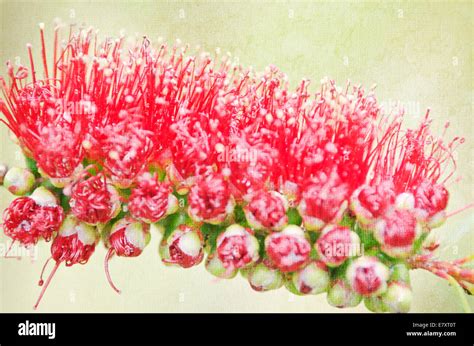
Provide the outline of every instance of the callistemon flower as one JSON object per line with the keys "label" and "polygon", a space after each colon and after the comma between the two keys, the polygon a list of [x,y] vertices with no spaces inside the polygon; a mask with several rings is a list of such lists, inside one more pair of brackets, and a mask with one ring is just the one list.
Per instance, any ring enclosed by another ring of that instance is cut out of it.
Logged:
{"label": "callistemon flower", "polygon": [[304,268],[300,269],[292,274],[292,282],[297,291],[302,294],[318,294],[324,292],[328,289],[330,283],[330,279],[329,272],[327,266],[323,262],[319,261],[315,261],[308,263]]}
{"label": "callistemon flower", "polygon": [[284,281],[281,273],[279,270],[268,265],[265,260],[248,269],[250,270],[247,277],[251,287],[255,290],[261,292],[280,288],[283,284]]}
{"label": "callistemon flower", "polygon": [[94,225],[101,223],[106,223],[116,216],[120,211],[120,197],[116,189],[108,183],[106,177],[102,172],[98,174],[79,181],[74,184],[71,191],[71,197],[69,203],[71,207],[71,212],[80,220],[89,224]]}
{"label": "callistemon flower", "polygon": [[446,212],[445,210],[448,204],[449,194],[445,187],[438,184],[434,184],[429,181],[425,180],[417,186],[414,192],[415,204],[415,214],[420,221],[426,223],[429,228],[434,228],[443,224],[446,219]]}
{"label": "callistemon flower", "polygon": [[343,213],[347,207],[348,192],[349,192],[347,185],[343,182],[334,170],[328,175],[321,173],[315,178],[310,180],[303,189],[298,207],[298,210],[302,216],[304,225],[307,230],[314,231],[318,231],[329,223],[337,223],[342,217]]}
{"label": "callistemon flower", "polygon": [[395,201],[395,193],[393,181],[387,180],[376,184],[374,185],[376,186],[364,185],[359,188],[352,194],[351,199],[350,207],[356,216],[358,221],[367,228],[372,228],[375,221],[385,213],[388,209],[394,205]]}
{"label": "callistemon flower", "polygon": [[159,182],[156,174],[144,173],[137,177],[137,185],[132,190],[128,203],[128,209],[134,217],[148,223],[154,223],[166,216],[175,213],[179,207],[177,198],[172,193],[172,188],[170,184],[165,182],[161,183]]}
{"label": "callistemon flower", "polygon": [[334,280],[329,289],[327,295],[327,300],[330,305],[340,308],[353,307],[357,306],[362,300],[362,296],[354,291],[347,282],[346,280],[341,278]]}
{"label": "callistemon flower", "polygon": [[184,268],[188,268],[199,264],[203,258],[203,247],[204,245],[202,233],[198,230],[182,224],[169,235],[167,239],[163,239],[160,245],[160,254],[164,263],[177,265]]}
{"label": "callistemon flower", "polygon": [[282,229],[288,222],[288,218],[286,214],[288,207],[288,203],[285,197],[276,191],[266,191],[262,190],[252,195],[249,203],[244,208],[245,215],[250,226],[255,229],[262,230],[268,230],[277,231]]}
{"label": "callistemon flower", "polygon": [[33,187],[35,182],[35,176],[29,170],[17,167],[13,167],[9,169],[4,177],[3,186],[11,193],[15,195],[20,196],[24,195],[30,191]]}
{"label": "callistemon flower", "polygon": [[340,265],[345,262],[349,258],[358,255],[361,251],[361,243],[358,235],[347,227],[332,225],[328,225],[322,231],[322,233],[315,244],[315,248],[322,262],[331,267]]}
{"label": "callistemon flower", "polygon": [[387,282],[389,278],[389,269],[375,257],[364,256],[358,258],[351,263],[347,269],[346,273],[346,277],[351,286],[354,291],[363,296],[375,296],[385,292],[387,288]]}
{"label": "callistemon flower", "polygon": [[75,264],[86,264],[93,253],[100,237],[95,227],[83,223],[73,216],[68,215],[61,226],[59,230],[58,234],[52,243],[51,250],[52,258],[56,263],[44,286],[42,276],[49,260],[44,265],[39,285],[43,287],[39,297],[34,307],[37,308],[43,296],[60,264],[64,262],[66,266],[71,266]]}
{"label": "callistemon flower", "polygon": [[377,239],[381,244],[382,251],[394,257],[405,257],[409,255],[413,252],[413,246],[416,239],[420,234],[421,228],[412,211],[404,209],[400,209],[394,208],[383,216],[376,224],[374,234]]}
{"label": "callistemon flower", "polygon": [[211,173],[197,179],[194,185],[191,189],[188,196],[188,214],[195,222],[204,222],[214,224],[222,223],[233,211],[235,203],[229,188],[228,183],[221,174]]}
{"label": "callistemon flower", "polygon": [[3,214],[3,228],[6,235],[14,240],[27,247],[36,244],[41,237],[48,242],[52,237],[54,232],[58,231],[64,216],[63,209],[57,203],[56,197],[48,190],[43,187],[38,187],[30,197],[20,197],[14,200],[5,210]]}
{"label": "callistemon flower", "polygon": [[281,272],[290,272],[295,271],[303,267],[309,259],[311,248],[310,242],[306,239],[304,231],[300,227],[293,225],[288,225],[280,232],[271,234],[266,237],[265,242],[265,249],[270,260]]}
{"label": "callistemon flower", "polygon": [[140,255],[150,240],[149,225],[140,221],[130,218],[123,218],[114,223],[110,231],[108,238],[108,245],[109,249],[106,256],[104,264],[106,275],[109,283],[114,290],[118,293],[120,292],[113,283],[109,274],[108,263],[111,257],[115,254],[121,257],[136,257]]}
{"label": "callistemon flower", "polygon": [[250,230],[237,224],[234,224],[230,226],[222,233],[218,236],[216,244],[217,244],[216,251],[219,258],[222,262],[224,267],[229,268],[241,268],[257,261],[259,257],[259,245],[258,241]]}

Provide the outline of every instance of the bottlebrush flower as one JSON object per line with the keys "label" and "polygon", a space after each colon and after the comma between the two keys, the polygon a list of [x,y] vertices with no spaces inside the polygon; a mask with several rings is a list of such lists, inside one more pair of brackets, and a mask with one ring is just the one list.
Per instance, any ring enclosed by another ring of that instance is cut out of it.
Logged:
{"label": "bottlebrush flower", "polygon": [[304,231],[300,227],[293,225],[288,225],[280,232],[271,234],[266,237],[265,242],[265,249],[270,260],[281,272],[290,272],[295,271],[303,267],[307,263],[311,249],[311,245],[305,237]]}
{"label": "bottlebrush flower", "polygon": [[188,212],[189,216],[196,222],[206,222],[212,224],[218,224],[223,222],[233,211],[235,204],[227,182],[221,174],[208,174],[197,179],[194,185],[191,189],[188,196],[188,204],[189,202]]}
{"label": "bottlebrush flower", "polygon": [[324,292],[328,289],[330,280],[329,272],[327,266],[323,262],[319,261],[315,261],[308,263],[304,268],[300,269],[292,274],[292,280],[295,287],[298,292],[302,294],[318,294]]}
{"label": "bottlebrush flower", "polygon": [[354,291],[363,296],[375,296],[385,292],[387,288],[387,281],[389,277],[389,271],[387,267],[374,257],[363,256],[358,258],[351,263],[347,269],[346,277],[351,286]]}
{"label": "bottlebrush flower", "polygon": [[69,203],[71,207],[71,211],[78,219],[91,225],[96,225],[100,223],[106,223],[119,214],[121,207],[120,196],[115,188],[107,182],[106,176],[101,173],[76,182],[71,189],[71,197]]}
{"label": "bottlebrush flower", "polygon": [[419,220],[427,225],[430,229],[433,228],[438,227],[443,224],[446,219],[446,212],[445,210],[448,204],[449,194],[444,186],[437,184],[433,184],[426,180],[417,185],[414,193],[415,203],[415,214]]}
{"label": "bottlebrush flower", "polygon": [[156,175],[152,175],[149,173],[144,173],[137,178],[137,186],[133,188],[128,203],[128,209],[134,217],[148,223],[154,223],[166,216],[172,214],[178,210],[178,200],[172,193],[172,186],[168,183],[160,183]]}
{"label": "bottlebrush flower", "polygon": [[167,239],[163,239],[160,245],[160,254],[164,263],[177,265],[187,269],[200,263],[203,258],[203,245],[204,247],[203,237],[201,232],[183,224],[182,224],[169,235]]}
{"label": "bottlebrush flower", "polygon": [[13,168],[9,169],[4,177],[3,185],[6,187],[9,192],[15,195],[20,196],[24,195],[30,191],[33,187],[35,183],[35,178],[33,174],[29,170],[21,168],[15,167],[11,167]]}
{"label": "bottlebrush flower", "polygon": [[288,222],[288,218],[286,214],[288,207],[288,203],[282,195],[274,191],[269,192],[265,191],[260,191],[252,195],[249,203],[244,208],[244,210],[247,220],[252,228],[259,230],[263,229],[277,231],[282,229]]}
{"label": "bottlebrush flower", "polygon": [[362,296],[354,291],[344,279],[336,279],[331,285],[328,291],[327,296],[327,300],[330,305],[340,308],[353,307],[358,306],[362,299]]}
{"label": "bottlebrush flower", "polygon": [[222,262],[224,267],[241,268],[257,261],[259,257],[259,245],[258,241],[250,230],[243,227],[237,224],[233,224],[217,237],[217,246],[216,251],[219,258]]}
{"label": "bottlebrush flower", "polygon": [[356,216],[358,221],[367,228],[371,229],[377,219],[383,215],[391,207],[395,204],[395,193],[393,181],[387,180],[374,185],[376,186],[364,185],[362,186],[355,191],[352,196],[350,206]]}
{"label": "bottlebrush flower", "polygon": [[311,180],[303,189],[301,200],[298,206],[298,210],[303,219],[303,222],[306,229],[312,231],[318,231],[324,227],[327,223],[336,223],[340,221],[344,212],[347,208],[348,190],[347,184],[343,182],[335,171],[328,175],[322,173],[316,178]]}
{"label": "bottlebrush flower", "polygon": [[110,231],[108,238],[108,243],[109,249],[105,258],[104,266],[108,282],[114,290],[118,293],[120,292],[113,283],[109,274],[108,263],[111,258],[114,254],[121,257],[136,257],[140,255],[150,240],[149,225],[131,218],[123,218],[114,223]]}
{"label": "bottlebrush flower", "polygon": [[361,253],[361,243],[358,235],[347,227],[332,225],[324,227],[320,236],[315,244],[315,248],[322,262],[331,267],[339,266],[349,258]]}
{"label": "bottlebrush flower", "polygon": [[381,244],[382,251],[394,257],[406,257],[412,253],[414,243],[421,232],[421,228],[412,211],[401,209],[393,209],[376,223],[374,235]]}
{"label": "bottlebrush flower", "polygon": [[240,269],[228,265],[224,265],[224,263],[219,257],[216,252],[208,256],[206,260],[205,267],[208,272],[217,277],[223,279],[230,279],[235,277]]}
{"label": "bottlebrush flower", "polygon": [[95,228],[79,221],[78,219],[69,214],[64,221],[51,247],[52,258],[56,263],[45,284],[43,285],[42,275],[49,260],[44,265],[39,285],[43,287],[39,297],[34,307],[37,308],[60,264],[64,262],[67,266],[71,266],[75,264],[86,264],[95,250],[95,247],[99,240],[99,234]]}
{"label": "bottlebrush flower", "polygon": [[247,277],[251,287],[255,290],[261,292],[280,288],[283,284],[283,278],[281,273],[276,269],[270,267],[263,262],[259,263],[249,269],[248,275]]}
{"label": "bottlebrush flower", "polygon": [[35,245],[41,237],[49,242],[53,235],[58,230],[63,220],[64,215],[63,210],[57,203],[55,196],[43,187],[38,187],[30,197],[20,197],[15,199],[5,210],[3,214],[3,228],[6,235],[14,240],[27,247]]}

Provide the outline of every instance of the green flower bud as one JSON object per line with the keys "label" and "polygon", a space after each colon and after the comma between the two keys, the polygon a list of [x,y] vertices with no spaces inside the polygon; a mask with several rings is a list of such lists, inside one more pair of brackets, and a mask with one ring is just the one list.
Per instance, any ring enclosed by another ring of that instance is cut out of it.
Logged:
{"label": "green flower bud", "polygon": [[22,168],[16,167],[12,167],[14,168],[9,169],[4,177],[3,185],[7,188],[9,192],[15,195],[20,196],[24,195],[30,191],[33,187],[35,183],[35,178],[33,174],[29,170]]}
{"label": "green flower bud", "polygon": [[239,270],[231,266],[225,267],[223,263],[216,254],[213,254],[208,256],[206,260],[205,267],[207,271],[213,275],[222,279],[230,279],[235,277],[238,271]]}
{"label": "green flower bud", "polygon": [[405,313],[409,312],[411,306],[412,298],[412,292],[411,288],[407,284],[400,282],[391,282],[388,286],[387,290],[382,296],[382,300],[387,309],[388,312]]}
{"label": "green flower bud", "polygon": [[281,272],[276,269],[270,268],[263,263],[260,263],[250,269],[248,275],[248,280],[252,288],[257,291],[266,291],[280,288],[283,284],[283,278]]}
{"label": "green flower bud", "polygon": [[362,300],[362,296],[353,291],[350,286],[347,282],[341,279],[337,279],[331,286],[327,294],[327,300],[330,305],[340,308],[353,307],[357,306]]}

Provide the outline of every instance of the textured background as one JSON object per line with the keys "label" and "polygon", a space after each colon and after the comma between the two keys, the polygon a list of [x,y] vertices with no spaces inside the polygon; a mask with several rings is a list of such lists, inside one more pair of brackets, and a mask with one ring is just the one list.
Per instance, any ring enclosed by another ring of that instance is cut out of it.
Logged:
{"label": "textured background", "polygon": [[[427,107],[431,107],[435,130],[441,128],[448,119],[452,123],[448,135],[467,136],[467,141],[458,152],[461,182],[450,185],[451,197],[449,209],[453,210],[473,201],[473,163],[472,76],[472,2],[356,3],[292,2],[288,1],[215,3],[191,1],[185,2],[150,2],[146,1],[108,2],[13,2],[0,0],[1,25],[0,34],[0,61],[19,59],[26,64],[25,43],[32,42],[34,51],[39,52],[39,35],[36,24],[44,21],[50,30],[55,17],[67,22],[83,23],[97,27],[102,35],[118,35],[123,28],[128,35],[146,35],[154,41],[160,36],[171,42],[178,38],[194,47],[198,44],[210,52],[219,46],[223,52],[229,51],[245,65],[252,65],[259,71],[272,62],[287,73],[294,86],[303,77],[311,78],[314,89],[324,75],[333,78],[341,85],[348,79],[369,87],[376,82],[379,101],[389,107],[400,101],[409,114],[408,123],[419,120]],[[301,297],[291,295],[284,289],[263,294],[254,292],[243,278],[226,281],[217,281],[201,267],[184,270],[166,268],[161,263],[157,253],[159,238],[155,233],[154,238],[142,256],[134,259],[114,258],[111,262],[111,270],[116,283],[123,291],[121,296],[116,295],[107,284],[103,270],[104,249],[101,245],[86,266],[60,267],[40,307],[40,311],[76,311],[255,312],[339,312],[326,303],[324,295]],[[30,311],[39,291],[37,284],[42,264],[49,256],[49,244],[39,244],[36,262],[24,257],[21,261],[0,259],[0,311]],[[460,312],[461,308],[453,289],[443,281],[428,273],[414,272],[412,276],[414,295],[413,312]],[[466,212],[455,217],[435,232],[443,239],[442,258],[452,258],[474,253],[474,221],[472,212]],[[5,126],[0,127],[0,161],[22,166],[16,146],[9,140]],[[0,188],[0,212],[13,199]],[[2,234],[0,244],[2,252],[9,243]],[[362,304],[357,308],[343,311],[366,311]]]}

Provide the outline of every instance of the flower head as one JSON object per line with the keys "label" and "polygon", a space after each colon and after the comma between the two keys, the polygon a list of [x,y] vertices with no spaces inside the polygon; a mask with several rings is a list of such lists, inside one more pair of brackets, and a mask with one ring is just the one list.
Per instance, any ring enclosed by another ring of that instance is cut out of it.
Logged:
{"label": "flower head", "polygon": [[389,278],[389,269],[376,258],[363,256],[363,257],[358,258],[351,263],[347,269],[346,276],[349,283],[354,291],[363,296],[376,296],[386,291],[387,287],[387,282]]}
{"label": "flower head", "polygon": [[287,224],[288,220],[286,213],[288,206],[286,199],[280,194],[276,192],[259,191],[252,196],[249,203],[245,206],[244,210],[248,223],[255,229],[280,230]]}
{"label": "flower head", "polygon": [[357,254],[357,251],[360,250],[360,240],[358,235],[347,227],[337,226],[331,225],[324,228],[321,235],[318,239],[315,245],[316,250],[322,262],[331,267],[340,265],[345,262],[345,260]]}

